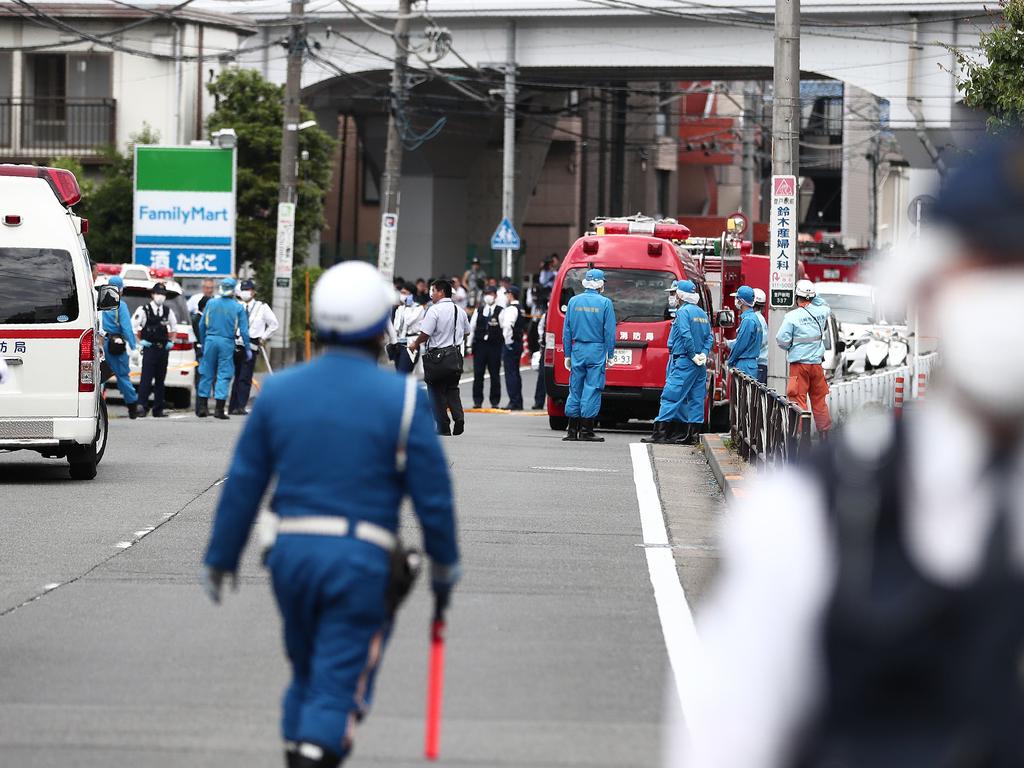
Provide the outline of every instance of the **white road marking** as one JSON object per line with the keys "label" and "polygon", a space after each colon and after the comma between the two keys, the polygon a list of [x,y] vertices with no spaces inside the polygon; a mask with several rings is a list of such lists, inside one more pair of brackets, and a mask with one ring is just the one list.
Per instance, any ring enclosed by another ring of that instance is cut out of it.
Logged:
{"label": "white road marking", "polygon": [[124,541],[120,541],[114,546],[120,549],[125,549],[130,548],[133,544],[133,542]]}
{"label": "white road marking", "polygon": [[57,582],[55,583],[51,583],[44,585],[43,589],[48,592],[61,586],[61,583]]}
{"label": "white road marking", "polygon": [[695,730],[696,698],[704,673],[701,646],[694,621],[679,578],[664,522],[662,506],[659,499],[647,445],[632,442],[630,450],[648,568],[680,707],[691,732]]}
{"label": "white road marking", "polygon": [[172,415],[168,417],[169,419],[176,420],[190,418],[190,414],[181,414],[179,415]]}
{"label": "white road marking", "polygon": [[578,467],[538,466],[529,467],[534,470],[555,471],[576,472],[592,473],[618,473],[620,470],[612,469]]}
{"label": "white road marking", "polygon": [[[467,376],[462,377],[459,382],[460,386],[473,381],[475,376],[471,374]],[[528,365],[529,366],[520,366],[520,373],[532,370],[532,367]],[[490,373],[485,373],[483,379],[485,381],[489,381],[490,377]]]}

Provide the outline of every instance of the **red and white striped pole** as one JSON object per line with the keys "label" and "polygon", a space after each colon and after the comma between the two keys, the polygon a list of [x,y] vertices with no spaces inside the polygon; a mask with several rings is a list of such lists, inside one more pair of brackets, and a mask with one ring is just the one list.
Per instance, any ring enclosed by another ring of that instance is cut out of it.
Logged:
{"label": "red and white striped pole", "polygon": [[917,398],[923,400],[925,398],[927,387],[927,374],[922,372],[917,374],[918,378],[918,387]]}
{"label": "red and white striped pole", "polygon": [[894,407],[898,415],[901,414],[903,409],[905,396],[905,377],[902,375],[897,375],[895,383],[895,396]]}

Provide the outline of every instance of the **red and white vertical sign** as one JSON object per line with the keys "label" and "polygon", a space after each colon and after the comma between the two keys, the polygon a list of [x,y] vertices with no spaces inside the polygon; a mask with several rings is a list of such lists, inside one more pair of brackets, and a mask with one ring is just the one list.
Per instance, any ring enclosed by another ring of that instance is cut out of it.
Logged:
{"label": "red and white vertical sign", "polygon": [[799,213],[796,176],[772,176],[772,186],[770,220],[770,260],[769,299],[771,307],[787,309],[793,307],[796,276],[797,248],[797,221]]}

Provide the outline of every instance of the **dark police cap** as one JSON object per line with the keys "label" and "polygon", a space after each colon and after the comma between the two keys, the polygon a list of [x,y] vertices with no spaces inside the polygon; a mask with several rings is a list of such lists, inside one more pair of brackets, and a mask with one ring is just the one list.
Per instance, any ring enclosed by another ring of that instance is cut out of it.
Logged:
{"label": "dark police cap", "polygon": [[512,285],[507,288],[507,292],[514,296],[514,297],[519,298],[520,296],[520,288],[514,285]]}
{"label": "dark police cap", "polygon": [[255,290],[255,282],[251,279],[245,279],[240,283],[239,290]]}
{"label": "dark police cap", "polygon": [[934,221],[950,226],[972,245],[984,249],[988,254],[1016,260],[1024,257],[1024,139],[991,139],[977,150],[975,154],[946,178],[933,210]]}
{"label": "dark police cap", "polygon": [[150,291],[151,295],[167,295],[168,292],[164,284],[159,282],[152,287]]}
{"label": "dark police cap", "polygon": [[497,290],[496,286],[488,285],[483,289],[483,293],[488,294],[496,294]]}

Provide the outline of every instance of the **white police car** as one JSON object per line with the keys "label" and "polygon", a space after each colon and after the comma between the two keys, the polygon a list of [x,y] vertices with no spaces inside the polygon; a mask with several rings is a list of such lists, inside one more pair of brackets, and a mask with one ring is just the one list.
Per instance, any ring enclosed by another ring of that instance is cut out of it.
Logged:
{"label": "white police car", "polygon": [[0,354],[7,367],[0,389],[0,451],[32,450],[48,458],[67,458],[72,479],[94,479],[106,446],[108,429],[106,409],[97,383],[99,372],[99,311],[117,306],[117,291],[106,286],[94,291],[87,249],[82,237],[88,224],[70,210],[82,195],[73,173],[62,169],[0,164]]}

